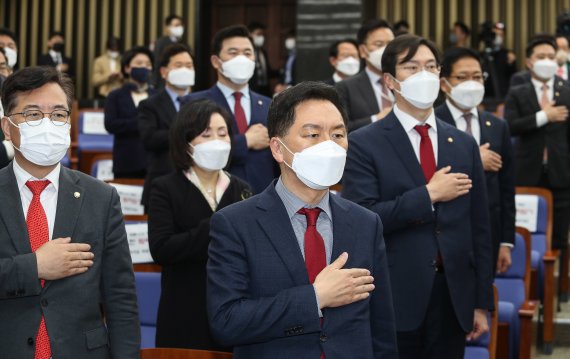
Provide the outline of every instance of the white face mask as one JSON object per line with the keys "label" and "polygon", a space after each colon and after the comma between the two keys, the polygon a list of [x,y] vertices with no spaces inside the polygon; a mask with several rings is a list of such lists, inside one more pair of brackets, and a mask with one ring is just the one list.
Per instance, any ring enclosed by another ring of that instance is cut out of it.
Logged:
{"label": "white face mask", "polygon": [[339,72],[348,76],[352,76],[358,73],[358,72],[360,68],[360,61],[359,61],[353,57],[348,57],[338,62],[337,61],[336,70]]}
{"label": "white face mask", "polygon": [[500,47],[503,43],[503,37],[499,35],[496,35],[494,40],[493,41],[493,45],[494,43],[495,47]]}
{"label": "white face mask", "polygon": [[184,32],[184,30],[183,26],[171,26],[169,29],[171,35],[179,39],[183,36]]}
{"label": "white face mask", "polygon": [[174,69],[168,72],[167,81],[172,85],[178,88],[182,89],[186,89],[189,87],[194,85],[195,79],[195,72],[193,69],[189,69],[185,67]]}
{"label": "white face mask", "polygon": [[255,62],[249,59],[245,55],[240,55],[233,58],[222,63],[222,74],[229,79],[233,83],[241,85],[246,84],[250,80],[253,75],[255,68]]}
{"label": "white face mask", "polygon": [[108,51],[108,55],[110,58],[115,59],[119,57],[119,52],[117,51]]}
{"label": "white face mask", "polygon": [[214,140],[195,145],[189,144],[193,149],[193,153],[188,153],[193,159],[196,165],[201,168],[208,171],[217,171],[222,169],[227,165],[231,148],[230,143],[220,140]]}
{"label": "white face mask", "polygon": [[383,53],[386,47],[382,47],[370,52],[368,52],[368,62],[373,66],[380,71],[382,71],[381,58],[382,60]]}
{"label": "white face mask", "polygon": [[418,109],[427,109],[433,106],[434,101],[438,98],[440,83],[439,78],[436,74],[423,70],[415,74],[403,81],[399,81],[394,78],[394,80],[400,84],[400,91],[395,90],[411,104]]}
{"label": "white face mask", "polygon": [[295,49],[296,45],[296,40],[293,38],[289,38],[285,40],[285,48],[290,51],[291,50]]}
{"label": "white face mask", "polygon": [[538,60],[533,64],[532,70],[536,76],[542,79],[546,80],[550,80],[555,74],[558,68],[558,66],[556,62],[552,60],[546,59]]}
{"label": "white face mask", "polygon": [[285,162],[285,164],[293,170],[301,182],[313,189],[318,190],[324,190],[337,183],[341,180],[344,170],[346,159],[346,150],[331,140],[328,140],[307,148],[300,152],[294,153],[288,149],[286,145],[280,140],[285,149],[293,155],[293,161],[291,166]]}
{"label": "white face mask", "polygon": [[265,39],[263,35],[259,35],[257,36],[253,36],[253,40],[254,46],[258,47],[262,47],[264,45],[264,41]]}
{"label": "white face mask", "polygon": [[14,124],[10,118],[10,123],[14,126],[19,128],[20,134],[20,148],[13,147],[17,150],[29,161],[40,166],[50,166],[58,163],[65,155],[71,143],[70,136],[70,123],[60,126],[53,125],[48,118],[43,118],[38,126],[31,126],[25,122],[18,125]]}
{"label": "white face mask", "polygon": [[485,90],[484,85],[479,82],[471,80],[463,82],[453,87],[450,83],[446,81],[451,88],[451,91],[449,95],[456,105],[460,108],[464,110],[468,110],[473,108],[479,105],[482,101],[484,96]]}
{"label": "white face mask", "polygon": [[7,59],[8,65],[11,69],[12,68],[16,65],[17,61],[17,52],[14,50],[8,47],[4,47],[4,49]]}

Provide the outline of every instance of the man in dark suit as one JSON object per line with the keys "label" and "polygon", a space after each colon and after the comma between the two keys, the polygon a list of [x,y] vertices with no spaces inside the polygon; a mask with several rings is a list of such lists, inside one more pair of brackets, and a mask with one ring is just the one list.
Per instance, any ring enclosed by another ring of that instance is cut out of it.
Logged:
{"label": "man in dark suit", "polygon": [[[165,18],[164,25],[164,36],[157,39],[154,45],[154,63],[156,64],[160,62],[163,53],[166,48],[174,44],[180,43],[184,33],[184,23],[183,18],[175,14],[171,14]],[[154,70],[153,83],[157,89],[165,86],[164,78],[163,78],[159,67],[157,65]]]}
{"label": "man in dark suit", "polygon": [[255,70],[253,75],[249,82],[249,85],[252,90],[266,96],[271,96],[272,94],[270,86],[270,80],[279,76],[279,71],[272,68],[270,64],[268,55],[263,45],[266,44],[266,27],[264,24],[257,22],[251,22],[248,26],[248,30],[250,31],[253,41],[254,46],[255,64]]}
{"label": "man in dark suit", "polygon": [[492,255],[485,181],[478,147],[472,137],[436,118],[432,106],[439,91],[439,52],[431,41],[412,35],[400,35],[387,46],[382,59],[385,83],[394,92],[396,99],[394,110],[385,119],[351,134],[342,195],[378,213],[383,221],[396,318],[399,352],[400,358],[463,358],[466,339],[476,338],[488,330],[487,311],[493,308],[492,272]]}
{"label": "man in dark suit", "polygon": [[[0,206],[0,343],[2,357],[30,359],[67,358],[134,359],[139,357],[140,331],[134,277],[118,194],[114,188],[79,172],[68,169],[58,164],[70,145],[69,115],[72,102],[73,84],[69,78],[54,69],[41,67],[27,67],[15,73],[6,81],[2,97],[7,115],[2,118],[2,130],[17,150],[13,163],[0,171],[0,191],[2,195]],[[48,143],[42,136],[38,141],[37,133],[50,132]],[[42,121],[32,127],[28,124],[32,121]]]}
{"label": "man in dark suit", "polygon": [[516,168],[516,184],[520,186],[537,186],[552,190],[554,202],[554,209],[552,247],[565,251],[568,244],[568,232],[570,216],[570,181],[569,144],[568,109],[570,105],[570,90],[563,80],[555,75],[557,66],[555,59],[557,46],[552,36],[539,36],[530,40],[526,50],[526,65],[530,70],[531,80],[521,85],[511,88],[505,103],[505,116],[513,136],[518,136],[515,144]]}
{"label": "man in dark suit", "polygon": [[269,113],[269,129],[272,155],[281,167],[281,178],[271,183],[263,193],[223,209],[212,216],[208,267],[208,311],[213,334],[224,344],[234,346],[234,358],[325,358],[330,359],[353,358],[397,358],[394,316],[381,221],[376,214],[330,193],[328,187],[341,178],[346,157],[346,116],[339,97],[332,87],[318,82],[304,82],[284,92],[275,98]]}
{"label": "man in dark suit", "polygon": [[248,82],[251,78],[255,68],[253,42],[248,30],[243,26],[237,25],[222,29],[214,36],[211,63],[218,75],[218,82],[208,90],[190,94],[184,101],[193,101],[206,98],[212,100],[229,111],[232,115],[233,145],[229,171],[233,174],[248,182],[252,187],[255,193],[260,193],[278,173],[268,148],[269,142],[266,125],[270,99],[249,89]]}
{"label": "man in dark suit", "polygon": [[169,156],[169,128],[181,106],[182,98],[189,93],[194,82],[194,71],[193,60],[188,47],[181,44],[175,44],[166,48],[158,65],[162,77],[166,84],[164,88],[151,97],[141,102],[138,107],[138,120],[140,137],[147,152],[147,172],[143,191],[142,204],[148,206],[152,181],[156,177],[167,174],[174,169]]}
{"label": "man in dark suit", "polygon": [[[12,146],[10,141],[5,140],[2,132],[0,130],[0,168],[6,167],[14,155],[14,150]],[[0,74],[0,90],[6,78],[6,77]],[[0,118],[4,116],[3,108],[0,102]],[[2,56],[0,56],[0,66],[2,63]]]}
{"label": "man in dark suit", "polygon": [[491,236],[493,240],[493,270],[503,273],[508,269],[511,263],[511,249],[514,245],[515,227],[515,207],[514,200],[515,190],[514,167],[510,134],[507,123],[486,111],[478,111],[477,107],[481,102],[484,96],[484,77],[480,60],[479,54],[471,49],[467,48],[452,48],[447,51],[443,61],[440,75],[441,79],[441,88],[446,97],[446,102],[435,109],[436,117],[465,132],[472,135],[479,147],[484,170],[487,188],[491,226]]}
{"label": "man in dark suit", "polygon": [[365,59],[366,65],[365,70],[347,80],[339,82],[336,86],[345,104],[349,118],[348,131],[352,131],[384,118],[391,110],[394,98],[383,82],[381,60],[383,52],[388,43],[394,39],[394,35],[389,24],[383,20],[371,20],[362,25],[357,34],[357,38],[361,58]]}
{"label": "man in dark suit", "polygon": [[48,53],[40,55],[38,59],[38,66],[50,66],[55,68],[59,71],[65,73],[72,78],[75,76],[75,71],[73,61],[64,54],[65,49],[64,38],[64,33],[57,31],[55,31],[50,34],[47,45],[49,50]]}
{"label": "man in dark suit", "polygon": [[354,39],[346,38],[348,39],[339,40],[332,43],[329,49],[329,62],[334,69],[334,72],[331,77],[324,82],[330,85],[334,85],[339,82],[357,74],[360,70],[360,59],[358,49],[358,44]]}

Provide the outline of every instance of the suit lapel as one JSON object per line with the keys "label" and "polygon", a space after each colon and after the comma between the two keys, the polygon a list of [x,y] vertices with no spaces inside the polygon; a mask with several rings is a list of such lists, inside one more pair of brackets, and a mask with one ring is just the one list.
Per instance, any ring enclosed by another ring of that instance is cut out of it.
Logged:
{"label": "suit lapel", "polygon": [[267,100],[250,90],[251,112],[251,117],[250,126],[257,123],[265,123],[263,116],[264,116],[265,112],[259,110],[263,109],[266,104]]}
{"label": "suit lapel", "polygon": [[452,126],[456,127],[456,124],[454,120],[450,110],[447,104],[448,103],[444,103],[436,114],[436,117]]}
{"label": "suit lapel", "polygon": [[523,95],[522,98],[527,98],[529,106],[531,106],[531,110],[528,112],[537,112],[541,109],[534,86],[530,79],[529,82],[525,84],[523,88],[527,95]]}
{"label": "suit lapel", "polygon": [[453,166],[452,167],[452,173],[455,169],[453,168],[455,163],[453,154],[457,152],[454,149],[455,143],[457,139],[446,129],[441,120],[436,119],[437,125],[438,153],[437,170],[449,165]]}
{"label": "suit lapel", "polygon": [[352,227],[352,222],[349,215],[349,210],[347,206],[339,201],[336,195],[330,193],[330,200],[331,209],[333,217],[332,219],[333,227],[333,248],[331,258],[331,263],[335,261],[341,253],[346,252],[349,254],[349,260],[352,253],[352,248],[355,242],[355,232]]}
{"label": "suit lapel", "polygon": [[564,81],[560,78],[557,75],[554,80],[553,96],[553,100],[555,101],[557,105],[559,105],[558,101],[560,97],[561,92],[563,89],[564,85]]}
{"label": "suit lapel", "polygon": [[480,130],[480,142],[478,142],[482,145],[486,143],[490,142],[490,138],[492,138],[491,130],[492,122],[486,117],[488,116],[486,112],[478,111],[478,115]]}
{"label": "suit lapel", "polygon": [[357,87],[360,93],[360,96],[365,100],[367,104],[369,109],[374,109],[375,113],[380,111],[377,99],[375,97],[375,92],[373,88],[369,78],[365,70],[360,73],[362,74],[359,78],[359,86]]}
{"label": "suit lapel", "polygon": [[0,173],[0,193],[2,193],[2,200],[3,204],[0,208],[0,217],[5,226],[18,253],[31,253],[31,247],[21,201],[20,194],[15,176],[13,170],[13,164],[11,163]]}
{"label": "suit lapel", "polygon": [[235,134],[239,134],[239,132],[233,111],[230,107],[224,95],[217,85],[215,85],[209,90],[210,94],[210,98],[215,102],[222,105],[228,112],[230,114],[231,118],[232,132]]}
{"label": "suit lapel", "polygon": [[159,94],[162,107],[166,112],[165,116],[160,116],[160,118],[170,126],[170,125],[176,116],[177,112],[175,107],[170,97],[164,88],[160,94]]}

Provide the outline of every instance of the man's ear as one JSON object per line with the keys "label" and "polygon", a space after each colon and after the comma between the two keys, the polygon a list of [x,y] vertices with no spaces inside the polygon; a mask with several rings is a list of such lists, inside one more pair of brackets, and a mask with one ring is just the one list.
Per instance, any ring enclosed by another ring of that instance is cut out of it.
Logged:
{"label": "man's ear", "polygon": [[284,150],[283,146],[277,137],[272,137],[270,140],[269,145],[272,155],[276,162],[280,164],[284,161]]}
{"label": "man's ear", "polygon": [[396,82],[391,74],[384,72],[383,75],[383,80],[387,88],[391,90],[394,90],[396,86]]}
{"label": "man's ear", "polygon": [[9,117],[3,116],[1,119],[1,125],[5,140],[11,140],[10,129],[10,124],[8,118]]}
{"label": "man's ear", "polygon": [[212,66],[215,70],[219,70],[221,66],[220,61],[221,63],[221,61],[218,56],[214,55],[211,55],[210,60]]}

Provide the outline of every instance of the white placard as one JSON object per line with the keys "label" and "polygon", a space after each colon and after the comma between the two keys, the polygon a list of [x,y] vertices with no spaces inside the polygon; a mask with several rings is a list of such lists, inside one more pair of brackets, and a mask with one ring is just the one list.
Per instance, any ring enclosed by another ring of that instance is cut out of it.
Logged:
{"label": "white placard", "polygon": [[105,135],[109,135],[105,128],[104,121],[104,112],[83,112],[83,134]]}
{"label": "white placard", "polygon": [[152,257],[150,253],[148,239],[148,227],[147,223],[135,223],[133,224],[125,224],[125,227],[127,235],[132,262],[135,263],[152,263],[153,261]]}
{"label": "white placard", "polygon": [[538,210],[538,202],[539,198],[535,195],[529,195],[519,194],[515,196],[516,210],[516,226],[519,226],[528,229],[531,233],[536,232],[537,228]]}
{"label": "white placard", "polygon": [[125,185],[123,184],[109,183],[116,188],[119,195],[122,209],[123,215],[140,215],[144,214],[144,207],[141,203],[143,188],[142,186],[132,185]]}
{"label": "white placard", "polygon": [[107,181],[112,180],[114,179],[113,168],[113,160],[109,159],[107,160],[101,160],[97,161],[97,165],[96,178],[103,181]]}

